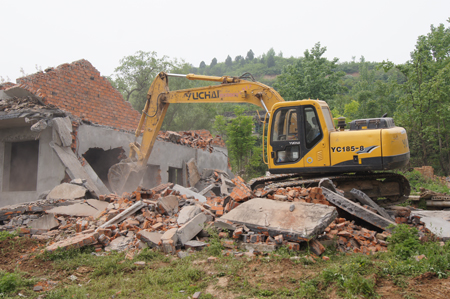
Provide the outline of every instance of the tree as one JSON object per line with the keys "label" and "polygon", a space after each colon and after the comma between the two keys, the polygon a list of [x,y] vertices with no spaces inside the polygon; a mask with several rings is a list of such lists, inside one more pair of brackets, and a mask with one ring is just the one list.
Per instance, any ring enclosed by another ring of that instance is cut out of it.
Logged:
{"label": "tree", "polygon": [[253,130],[253,122],[252,117],[243,115],[244,109],[240,107],[236,107],[234,111],[236,116],[227,126],[227,133],[228,139],[226,142],[228,148],[228,152],[231,159],[231,163],[236,167],[236,173],[243,173],[246,164],[251,156],[251,151],[255,143],[255,137],[252,136]]}
{"label": "tree", "polygon": [[252,50],[251,49],[247,52],[246,59],[250,61],[254,59],[254,54]]}
{"label": "tree", "polygon": [[214,57],[211,62],[210,64],[210,68],[215,67],[213,66],[217,65],[217,59]]}
{"label": "tree", "polygon": [[286,100],[298,100],[312,98],[326,100],[331,98],[335,95],[345,91],[345,88],[338,82],[346,73],[334,71],[337,66],[338,59],[336,57],[331,61],[321,56],[326,52],[326,47],[321,47],[320,43],[316,43],[314,47],[310,51],[306,50],[304,53],[304,58],[300,59],[292,65],[288,65],[284,67],[281,75],[277,77],[274,86]]}
{"label": "tree", "polygon": [[275,52],[273,48],[271,48],[267,53],[267,62],[266,60],[267,64],[267,68],[268,66],[269,68],[275,66]]}
{"label": "tree", "polygon": [[225,61],[225,64],[228,66],[232,66],[232,60],[230,56],[228,55]]}
{"label": "tree", "polygon": [[240,55],[239,55],[235,57],[234,61],[237,63],[240,63],[238,62],[244,58]]}
{"label": "tree", "polygon": [[139,51],[134,55],[126,56],[120,60],[120,65],[114,71],[113,75],[109,78],[113,86],[121,92],[125,100],[130,102],[136,110],[141,111],[144,107],[147,97],[146,95],[149,88],[156,75],[161,72],[166,72],[174,66],[174,62],[169,60],[167,56],[160,57],[159,59],[156,52],[149,52]]}
{"label": "tree", "polygon": [[226,136],[227,130],[227,122],[224,116],[222,115],[217,115],[215,118],[214,124],[213,125],[214,133],[218,135],[225,141],[227,140],[227,134]]}
{"label": "tree", "polygon": [[448,79],[450,75],[450,29],[441,24],[437,27],[431,26],[431,32],[418,38],[415,49],[411,54],[411,59],[404,64],[395,65],[390,62],[383,62],[385,69],[397,68],[407,78],[403,84],[393,84],[403,92],[398,99],[399,105],[395,116],[399,123],[407,129],[412,163],[420,165],[432,165],[440,172],[446,175],[450,174],[450,142],[449,138],[450,130],[450,100],[449,96],[450,88],[450,83]]}
{"label": "tree", "polygon": [[206,65],[204,61],[201,61],[200,65],[199,66],[200,69],[202,69],[206,67]]}

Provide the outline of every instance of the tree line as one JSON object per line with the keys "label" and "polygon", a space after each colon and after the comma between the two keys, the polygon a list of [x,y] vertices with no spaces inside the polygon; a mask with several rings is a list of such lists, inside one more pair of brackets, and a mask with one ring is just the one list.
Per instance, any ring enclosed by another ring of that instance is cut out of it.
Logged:
{"label": "tree line", "polygon": [[[190,73],[219,76],[239,76],[247,72],[252,74],[255,79],[276,89],[286,101],[311,98],[325,100],[332,110],[333,117],[346,117],[348,121],[355,119],[379,117],[386,113],[395,120],[396,125],[405,127],[408,133],[411,156],[411,166],[432,165],[437,173],[448,176],[450,171],[450,27],[440,23],[439,27],[431,26],[428,34],[418,37],[416,45],[412,51],[409,60],[401,64],[395,64],[389,61],[375,62],[366,61],[364,57],[347,62],[339,62],[338,58],[328,59],[323,56],[327,49],[318,42],[310,49],[305,50],[303,56],[284,58],[281,50],[277,55],[273,48],[257,57],[251,49],[244,55],[224,57],[221,63],[214,57],[208,66],[203,60],[198,67],[179,59],[171,59],[166,56],[158,57],[157,53],[141,51],[123,58],[113,74],[109,78],[111,82],[138,111],[142,111],[146,98],[146,93],[155,76],[161,71],[185,74]],[[190,105],[187,110],[183,104],[171,104],[163,125],[164,130],[176,130],[207,129],[220,134],[227,140],[233,166],[250,176],[263,173],[265,169],[260,158],[254,158],[259,155],[262,141],[252,137],[244,112],[259,109],[254,106],[242,104],[211,104]],[[191,81],[180,78],[171,78],[168,85],[171,90],[197,87],[211,84],[211,82]],[[234,122],[246,125],[246,130],[238,131],[233,123],[229,123],[221,116],[227,112],[235,113]],[[250,142],[234,142],[231,138],[247,138]],[[233,136],[232,129],[242,135],[245,131],[245,136]],[[244,145],[245,151],[237,148],[239,144]],[[247,144],[253,142],[253,148]]]}

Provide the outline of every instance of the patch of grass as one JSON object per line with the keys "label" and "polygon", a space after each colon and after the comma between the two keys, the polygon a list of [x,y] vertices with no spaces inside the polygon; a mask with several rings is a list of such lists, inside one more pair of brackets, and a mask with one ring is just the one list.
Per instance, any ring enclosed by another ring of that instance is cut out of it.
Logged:
{"label": "patch of grass", "polygon": [[92,246],[85,246],[87,247],[69,249],[65,250],[66,249],[59,248],[52,252],[46,251],[36,257],[44,261],[48,261],[69,260],[73,259],[83,254],[89,254],[94,251],[94,247]]}
{"label": "patch of grass", "polygon": [[[22,277],[19,273],[10,273],[2,271],[0,271],[0,294],[7,295],[9,295],[13,293],[19,289],[23,287],[28,287],[33,285],[35,281],[34,279],[26,279]],[[2,295],[0,295],[1,298],[3,296]]]}
{"label": "patch of grass", "polygon": [[322,278],[324,282],[324,285],[329,285],[335,283],[342,295],[346,297],[349,297],[361,295],[368,298],[376,297],[374,275],[377,271],[377,267],[375,267],[374,262],[368,257],[364,255],[356,254],[349,257],[344,264],[340,263],[326,269],[322,273]]}
{"label": "patch of grass", "polygon": [[443,184],[438,181],[428,178],[424,177],[419,171],[415,170],[413,170],[413,171],[401,173],[403,175],[407,178],[409,182],[411,187],[411,191],[420,192],[420,187],[440,193],[449,193],[450,191],[450,190],[447,186]]}
{"label": "patch of grass", "polygon": [[222,252],[225,248],[224,247],[221,243],[218,234],[217,230],[213,228],[211,228],[206,231],[210,234],[209,241],[209,245],[210,246],[206,247],[206,251],[209,255],[219,257],[217,256],[222,256]]}
{"label": "patch of grass", "polygon": [[3,241],[7,239],[12,238],[18,235],[16,232],[0,231],[0,241]]}

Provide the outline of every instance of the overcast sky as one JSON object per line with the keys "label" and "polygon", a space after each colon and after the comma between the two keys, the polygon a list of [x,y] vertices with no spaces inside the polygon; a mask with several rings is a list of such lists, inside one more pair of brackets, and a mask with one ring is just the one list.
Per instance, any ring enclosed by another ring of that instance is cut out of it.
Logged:
{"label": "overcast sky", "polygon": [[36,67],[44,69],[86,58],[104,75],[111,75],[121,59],[140,50],[157,52],[159,56],[182,59],[197,67],[203,59],[208,65],[215,56],[220,63],[229,55],[233,58],[238,55],[244,56],[251,48],[257,57],[273,47],[276,53],[283,52],[284,57],[301,57],[306,49],[310,49],[318,42],[327,47],[326,58],[337,57],[342,62],[363,56],[369,61],[391,60],[396,63],[402,63],[408,60],[419,35],[427,34],[432,24],[436,26],[442,23],[449,27],[446,21],[450,16],[450,0],[404,0],[352,1],[348,0],[296,1],[245,1],[195,1],[115,1],[84,0],[72,1],[35,1],[1,0],[0,29],[0,76],[13,82],[21,75],[21,67],[27,75],[37,72]]}

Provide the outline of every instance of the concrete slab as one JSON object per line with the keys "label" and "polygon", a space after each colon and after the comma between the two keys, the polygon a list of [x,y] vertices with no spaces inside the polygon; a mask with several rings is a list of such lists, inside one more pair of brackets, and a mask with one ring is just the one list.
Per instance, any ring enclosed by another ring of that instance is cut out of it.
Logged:
{"label": "concrete slab", "polygon": [[108,207],[109,203],[107,202],[94,199],[89,199],[87,200],[86,200],[88,204],[95,208],[96,209],[101,212],[105,210]]}
{"label": "concrete slab", "polygon": [[206,202],[206,197],[198,193],[192,191],[182,186],[175,184],[172,189],[177,191],[180,192],[181,195],[192,196],[200,202]]}
{"label": "concrete slab", "polygon": [[153,247],[158,247],[162,237],[162,234],[154,232],[150,232],[143,230],[142,230],[137,233],[136,237],[150,246],[150,247],[155,248]]}
{"label": "concrete slab", "polygon": [[427,228],[433,233],[439,237],[443,238],[443,240],[449,240],[450,238],[450,222],[447,221],[441,218],[435,217],[422,217],[420,220],[425,223],[426,228]]}
{"label": "concrete slab", "polygon": [[171,216],[179,212],[179,202],[177,197],[173,195],[168,195],[170,196],[163,197],[158,199],[158,209],[159,209],[161,213],[165,213]]}
{"label": "concrete slab", "polygon": [[440,218],[446,221],[450,221],[450,211],[440,211],[422,210],[412,210],[411,213],[412,216],[429,217],[433,217]]}
{"label": "concrete slab", "polygon": [[177,219],[177,223],[180,225],[182,225],[186,223],[191,219],[201,212],[201,208],[197,206],[193,205],[195,206],[187,206],[181,209],[181,210]]}
{"label": "concrete slab", "polygon": [[[323,232],[325,228],[338,216],[336,208],[324,205],[298,202],[281,202],[263,198],[254,198],[240,205],[221,217],[221,221],[227,220],[236,224],[243,224],[251,230],[260,233],[267,233],[273,237],[282,234],[285,240],[297,241],[307,241]],[[291,212],[290,209],[291,204],[295,205],[295,209]]]}
{"label": "concrete slab", "polygon": [[322,186],[323,193],[328,201],[339,208],[365,221],[382,229],[386,229],[389,225],[396,225],[396,223],[377,214],[376,214],[369,210],[332,191]]}
{"label": "concrete slab", "polygon": [[179,228],[177,232],[178,238],[182,245],[189,241],[197,235],[203,228],[203,224],[206,222],[207,218],[205,214],[204,213],[200,213],[193,218],[188,222]]}
{"label": "concrete slab", "polygon": [[85,196],[87,189],[81,186],[73,184],[65,183],[63,183],[53,188],[47,196],[47,199],[75,199],[82,198]]}
{"label": "concrete slab", "polygon": [[64,206],[56,207],[52,209],[46,210],[46,213],[50,214],[50,213],[59,215],[72,216],[86,217],[90,216],[94,217],[99,211],[85,203],[78,203],[68,206]]}
{"label": "concrete slab", "polygon": [[28,225],[30,228],[37,229],[50,230],[59,226],[59,222],[57,220],[54,216],[54,214],[46,214],[39,218],[31,221]]}
{"label": "concrete slab", "polygon": [[128,246],[134,239],[134,237],[127,237],[121,236],[111,241],[111,243],[107,246],[105,247],[105,251],[121,251],[125,250]]}

